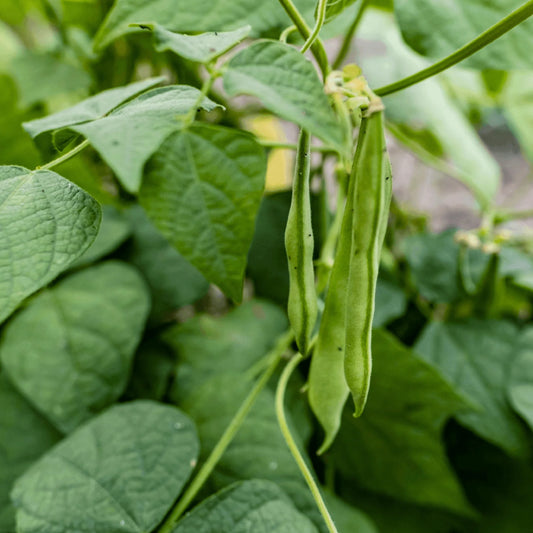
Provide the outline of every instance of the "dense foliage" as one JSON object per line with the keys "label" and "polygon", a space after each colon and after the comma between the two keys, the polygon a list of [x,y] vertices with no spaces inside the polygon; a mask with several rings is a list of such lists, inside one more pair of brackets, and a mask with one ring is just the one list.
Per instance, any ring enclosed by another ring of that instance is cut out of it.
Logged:
{"label": "dense foliage", "polygon": [[[1,0],[0,9],[0,511],[0,533],[146,532],[363,533],[523,533],[530,530],[533,492],[533,235],[513,222],[533,215],[499,203],[503,172],[477,132],[493,123],[519,144],[525,159],[533,160],[533,20],[533,3],[511,0],[331,0],[59,0]],[[431,212],[420,214],[390,194],[390,167],[385,139],[463,184],[477,226],[431,232]],[[453,52],[466,44],[465,62],[427,80],[405,78],[448,56],[455,63]]]}

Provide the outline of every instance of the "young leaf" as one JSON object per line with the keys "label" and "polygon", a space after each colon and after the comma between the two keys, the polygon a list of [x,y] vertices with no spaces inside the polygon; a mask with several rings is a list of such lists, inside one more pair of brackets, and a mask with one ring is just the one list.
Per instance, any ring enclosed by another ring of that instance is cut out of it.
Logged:
{"label": "young leaf", "polygon": [[56,446],[35,464],[18,480],[12,493],[12,500],[17,509],[17,530],[21,533],[71,533],[75,531],[90,531],[94,533],[136,533],[152,531],[163,518],[186,482],[196,462],[199,445],[194,425],[191,420],[177,408],[148,401],[136,401],[115,406],[90,421]]}
{"label": "young leaf", "polygon": [[501,321],[484,321],[471,320],[455,323],[432,323],[423,332],[415,347],[418,353],[456,387],[458,391],[471,401],[475,408],[455,415],[459,422],[490,442],[501,447],[509,453],[516,455],[526,455],[528,448],[528,437],[520,421],[514,414],[507,400],[506,386],[508,378],[517,349],[518,330],[512,323]]}
{"label": "young leaf", "polygon": [[61,438],[61,434],[42,417],[14,388],[7,379],[4,374],[0,374],[0,434],[1,438],[0,453],[0,532],[7,533],[15,530],[15,511],[9,500],[9,494],[14,481],[39,457]]}
{"label": "young leaf", "polygon": [[[232,30],[247,24],[252,26],[254,35],[274,29],[289,25],[291,22],[277,0],[196,0],[192,2],[188,0],[117,0],[94,38],[94,49],[100,51],[122,35],[139,30],[128,25],[136,21],[148,21],[160,24],[176,32],[205,32],[215,30]],[[313,9],[315,0],[295,0],[296,7],[308,12]]]}
{"label": "young leaf", "polygon": [[314,525],[302,514],[297,511],[290,500],[278,486],[271,482],[257,479],[233,484],[204,501],[183,518],[174,529],[173,533],[232,533],[243,530],[258,533],[319,533]]}
{"label": "young leaf", "polygon": [[140,93],[164,81],[164,77],[157,77],[141,81],[132,83],[128,85],[107,90],[101,92],[84,100],[73,106],[48,116],[27,122],[22,125],[25,129],[34,139],[43,133],[98,119],[103,117],[121,104]]}
{"label": "young leaf", "polygon": [[[71,126],[70,129],[85,136],[116,174],[126,190],[132,193],[138,192],[141,183],[143,167],[147,160],[160,146],[166,137],[183,126],[180,116],[184,115],[196,105],[201,94],[198,89],[183,85],[157,88],[142,94],[131,101],[114,110],[105,117],[89,122]],[[208,111],[214,109],[218,105],[205,97],[198,106]]]}
{"label": "young leaf", "polygon": [[251,136],[241,132],[220,127],[199,124],[169,136],[147,164],[145,177],[140,193],[140,202],[155,225],[186,259],[199,269],[208,280],[218,285],[234,301],[241,301],[243,279],[247,253],[252,239],[255,220],[263,189],[266,164],[264,150]]}
{"label": "young leaf", "polygon": [[134,352],[142,333],[142,329],[149,309],[149,300],[145,285],[137,272],[128,265],[117,262],[107,262],[71,275],[53,287],[39,294],[6,326],[0,347],[0,356],[3,367],[18,389],[60,430],[68,432],[117,399],[126,387]]}
{"label": "young leaf", "polygon": [[148,29],[152,31],[156,50],[160,52],[169,50],[182,57],[188,60],[206,64],[211,62],[235,46],[245,38],[251,32],[251,26],[248,25],[233,31],[227,32],[209,32],[196,35],[191,35],[175,33],[158,24],[136,24],[143,29]]}
{"label": "young leaf", "polygon": [[163,236],[152,224],[140,206],[136,205],[126,213],[133,230],[126,254],[128,261],[135,265],[144,276],[150,289],[152,303],[151,318],[156,321],[165,321],[180,307],[193,303],[205,295],[209,287],[208,282],[197,269],[188,262]]}
{"label": "young leaf", "polygon": [[356,2],[358,0],[327,0],[326,13],[326,22],[331,20],[343,12],[347,8]]}
{"label": "young leaf", "polygon": [[268,110],[300,126],[332,147],[341,150],[343,145],[342,130],[330,105],[316,71],[311,62],[291,46],[277,41],[265,41],[255,43],[236,54],[228,63],[224,76],[224,86],[229,95],[245,94],[257,97]]}
{"label": "young leaf", "polygon": [[101,214],[100,206],[84,191],[54,172],[42,170],[31,171],[22,167],[2,166],[0,170],[0,243],[0,322],[4,320],[25,298],[48,283],[64,270],[89,247],[95,238],[99,227]]}
{"label": "young leaf", "polygon": [[533,354],[532,345],[533,337],[533,329],[529,329],[521,335],[520,344],[517,356],[512,364],[508,388],[508,395],[514,408],[528,423],[533,430]]}
{"label": "young leaf", "polygon": [[[524,4],[524,0],[470,0],[466,2],[462,0],[449,0],[445,2],[438,0],[395,0],[394,6],[404,39],[418,53],[440,59],[448,55],[471,40],[517,8]],[[526,21],[499,39],[464,62],[464,66],[472,68],[508,70],[529,69],[533,67],[533,60],[529,51],[533,43],[533,21]]]}
{"label": "young leaf", "polygon": [[388,495],[409,502],[446,508],[460,514],[472,515],[472,511],[448,462],[441,437],[444,424],[452,414],[466,407],[464,402],[438,373],[424,362],[416,358],[413,353],[387,332],[376,330],[373,337],[373,351],[374,365],[371,389],[366,410],[360,418],[354,419],[350,410],[346,408],[341,429],[331,449],[331,464],[362,486],[372,491]]}

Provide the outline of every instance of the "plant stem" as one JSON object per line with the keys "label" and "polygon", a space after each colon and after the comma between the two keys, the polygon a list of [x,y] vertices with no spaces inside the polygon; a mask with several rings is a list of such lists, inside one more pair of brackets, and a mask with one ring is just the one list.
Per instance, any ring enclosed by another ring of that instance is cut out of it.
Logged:
{"label": "plant stem", "polygon": [[[307,40],[311,35],[311,30],[296,7],[291,0],[278,0],[304,39]],[[311,50],[319,66],[323,76],[325,79],[330,70],[329,62],[322,42],[320,39],[316,39],[311,46]]]}
{"label": "plant stem", "polygon": [[443,71],[451,67],[475,53],[503,35],[528,18],[533,14],[533,0],[530,0],[524,4],[474,39],[445,58],[428,67],[414,74],[388,85],[381,87],[374,91],[377,96],[385,96],[404,89],[418,83]]}
{"label": "plant stem", "polygon": [[90,143],[87,139],[66,153],[44,165],[36,167],[36,170],[47,170],[56,166],[71,158],[86,148]]}
{"label": "plant stem", "polygon": [[277,385],[275,404],[276,413],[281,431],[288,446],[310,490],[330,533],[338,533],[330,514],[325,504],[317,484],[298,448],[289,428],[284,411],[284,398],[287,385],[292,373],[297,366],[303,359],[302,355],[298,353],[288,362],[281,375]]}
{"label": "plant stem", "polygon": [[496,219],[495,224],[498,225],[511,220],[525,219],[529,218],[533,218],[533,209],[528,209],[526,210],[519,210],[515,211],[509,210],[501,210],[496,213],[495,217]]}
{"label": "plant stem", "polygon": [[326,16],[327,0],[319,0],[317,8],[317,16],[315,25],[311,33],[304,44],[301,50],[301,53],[304,53],[310,48],[317,38],[324,23]]}
{"label": "plant stem", "polygon": [[270,363],[241,405],[208,457],[182,496],[177,502],[166,519],[158,529],[158,533],[170,533],[178,520],[186,510],[208,478],[237,433],[254,404],[257,398],[275,371],[283,355],[290,345],[294,337],[292,331],[287,331],[280,337],[270,353]]}
{"label": "plant stem", "polygon": [[357,13],[355,18],[344,37],[341,47],[336,58],[333,63],[333,70],[338,69],[346,57],[350,49],[351,43],[361,20],[365,11],[369,4],[369,0],[362,0],[361,5]]}
{"label": "plant stem", "polygon": [[[257,139],[258,143],[267,148],[274,149],[287,149],[297,151],[297,145],[292,143],[287,143],[269,140],[267,139]],[[336,153],[335,149],[325,146],[311,146],[311,151],[321,153]]]}

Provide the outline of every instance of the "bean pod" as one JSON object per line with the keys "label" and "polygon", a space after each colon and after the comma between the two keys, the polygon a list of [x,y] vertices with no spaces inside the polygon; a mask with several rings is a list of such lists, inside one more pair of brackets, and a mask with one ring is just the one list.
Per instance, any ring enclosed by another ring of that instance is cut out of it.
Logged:
{"label": "bean pod", "polygon": [[285,243],[288,261],[290,282],[288,305],[288,316],[300,352],[304,357],[308,354],[310,338],[317,318],[317,299],[315,285],[313,257],[314,241],[312,228],[309,181],[310,173],[310,136],[306,131],[302,130],[299,137],[292,193],[292,199],[285,232]]}
{"label": "bean pod", "polygon": [[387,225],[391,194],[391,175],[384,135],[383,112],[378,111],[363,119],[365,134],[360,137],[358,145],[359,155],[354,165],[352,175],[354,179],[351,258],[350,263],[346,313],[346,351],[344,361],[345,378],[352,395],[355,407],[354,417],[360,416],[365,406],[369,388],[372,364],[371,349],[372,326],[376,286],[381,252]]}

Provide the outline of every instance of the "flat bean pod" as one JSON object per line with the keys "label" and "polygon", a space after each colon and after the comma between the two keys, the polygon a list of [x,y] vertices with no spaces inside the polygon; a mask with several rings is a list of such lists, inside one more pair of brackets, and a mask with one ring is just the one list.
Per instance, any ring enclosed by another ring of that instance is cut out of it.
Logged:
{"label": "flat bean pod", "polygon": [[391,193],[391,184],[390,163],[387,155],[384,135],[383,114],[381,110],[362,120],[366,125],[366,134],[359,139],[359,154],[352,173],[355,178],[353,211],[351,257],[347,293],[348,301],[346,309],[346,351],[344,361],[345,378],[352,395],[355,407],[354,416],[360,416],[365,406],[369,388],[372,363],[371,348],[372,323],[374,312],[374,302],[381,251],[387,225]]}
{"label": "flat bean pod", "polygon": [[293,185],[291,206],[289,212],[285,234],[285,243],[288,261],[290,282],[288,305],[288,314],[290,323],[293,330],[299,351],[304,357],[308,354],[310,338],[317,318],[317,298],[315,286],[313,257],[314,243],[311,214],[309,179],[310,175],[310,136],[306,131],[302,130],[299,137]]}

